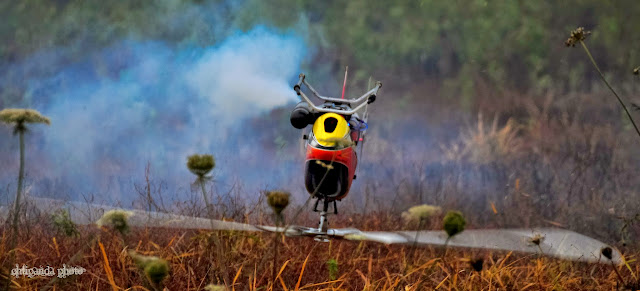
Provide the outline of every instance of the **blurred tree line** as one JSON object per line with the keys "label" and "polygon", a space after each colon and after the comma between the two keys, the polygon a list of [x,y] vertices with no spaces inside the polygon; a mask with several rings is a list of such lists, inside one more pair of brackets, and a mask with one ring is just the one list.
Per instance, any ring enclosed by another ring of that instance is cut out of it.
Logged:
{"label": "blurred tree line", "polygon": [[502,0],[466,0],[462,1],[418,0],[385,1],[379,0],[327,1],[279,0],[268,5],[258,0],[254,0],[252,5],[258,5],[253,22],[267,21],[286,28],[297,24],[297,15],[302,15],[311,27],[319,27],[320,34],[311,39],[327,56],[322,60],[331,60],[336,63],[334,70],[341,71],[345,64],[359,68],[356,78],[367,79],[371,71],[380,75],[394,75],[409,83],[429,78],[439,80],[452,95],[471,95],[476,82],[487,82],[495,89],[506,88],[523,92],[549,90],[579,92],[590,91],[596,76],[582,52],[565,49],[563,43],[572,29],[581,26],[593,31],[589,44],[595,56],[603,65],[603,70],[614,79],[631,80],[631,70],[640,63],[640,59],[634,48],[640,45],[640,36],[633,32],[640,7],[635,0],[610,1],[594,0],[552,1]]}
{"label": "blurred tree line", "polygon": [[506,89],[524,92],[551,90],[566,92],[591,91],[596,75],[586,62],[582,51],[565,49],[563,43],[571,30],[580,25],[594,32],[588,42],[606,74],[616,81],[630,80],[630,72],[640,61],[635,49],[640,43],[640,39],[633,29],[639,24],[640,7],[635,0],[604,1],[600,0],[546,1],[504,0],[406,0],[394,1],[372,0],[330,1],[294,0],[198,1],[176,0],[154,1],[135,0],[127,1],[30,0],[26,1],[1,1],[0,16],[4,21],[0,29],[0,67],[24,59],[37,52],[51,48],[66,47],[65,55],[70,61],[93,48],[105,46],[121,38],[162,40],[174,45],[214,45],[236,29],[247,30],[256,25],[274,26],[285,31],[295,31],[304,36],[315,52],[306,66],[338,75],[346,64],[355,68],[354,82],[365,80],[371,75],[398,77],[394,82],[418,82],[427,78],[437,80],[450,95],[470,98],[477,82],[483,82],[498,90]]}

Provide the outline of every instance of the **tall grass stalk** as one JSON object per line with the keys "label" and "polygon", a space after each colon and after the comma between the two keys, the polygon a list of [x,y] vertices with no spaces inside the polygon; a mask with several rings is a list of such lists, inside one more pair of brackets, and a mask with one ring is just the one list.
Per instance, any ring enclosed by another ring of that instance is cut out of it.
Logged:
{"label": "tall grass stalk", "polygon": [[[9,264],[8,265],[10,270],[15,260],[15,248],[17,243],[20,206],[24,179],[25,149],[24,134],[29,131],[25,123],[44,123],[50,126],[50,120],[35,110],[29,109],[5,109],[0,112],[0,122],[14,125],[14,129],[13,134],[19,136],[19,167],[17,191],[14,206],[12,221],[12,231],[10,239],[10,246],[8,251],[10,252]],[[5,286],[5,290],[8,290],[11,280],[9,276]]]}
{"label": "tall grass stalk", "polygon": [[[267,201],[269,205],[272,209],[274,213],[274,219],[276,228],[278,228],[282,225],[284,221],[282,211],[288,206],[289,202],[290,193],[282,191],[271,191],[267,193]],[[274,232],[273,251],[273,257],[272,276],[274,284],[276,279],[276,267],[278,259],[278,249],[279,241],[281,234],[279,231]]]}
{"label": "tall grass stalk", "polygon": [[278,243],[279,236],[279,232],[276,231],[274,234],[274,238],[273,245],[274,243],[273,252],[273,257],[272,276],[273,283],[275,287],[276,277],[276,267],[278,259],[278,249],[279,241]]}
{"label": "tall grass stalk", "polygon": [[609,89],[614,95],[624,110],[639,137],[640,137],[640,130],[636,124],[629,111],[625,104],[606,79],[594,59],[584,41],[580,39],[580,43],[587,55],[596,70],[603,81]]}
{"label": "tall grass stalk", "polygon": [[447,239],[445,240],[444,249],[445,247],[444,253],[442,257],[443,262],[444,262],[448,249],[448,244],[451,238],[456,235],[464,231],[466,225],[466,221],[463,215],[460,211],[449,211],[443,219],[443,228],[447,235]]}
{"label": "tall grass stalk", "polygon": [[633,126],[638,136],[640,137],[640,130],[636,124],[629,111],[627,107],[619,96],[606,79],[592,55],[585,42],[585,40],[590,33],[590,31],[586,31],[581,26],[575,30],[571,32],[570,38],[565,42],[566,46],[575,46],[575,44],[579,42],[586,53],[589,59],[594,67],[598,73],[601,79],[612,93],[613,93],[619,103],[622,107]]}
{"label": "tall grass stalk", "polygon": [[418,229],[414,238],[414,240],[409,253],[408,258],[412,260],[411,264],[414,264],[416,260],[414,257],[417,246],[417,242],[419,237],[419,235],[422,230],[424,226],[425,222],[426,219],[420,218],[419,223]]}
{"label": "tall grass stalk", "polygon": [[[213,156],[208,154],[200,155],[195,154],[188,157],[187,160],[187,168],[198,177],[196,181],[200,186],[207,211],[207,217],[210,219],[214,219],[213,207],[209,201],[205,187],[206,181],[211,179],[211,177],[207,176],[215,167],[215,160]],[[213,222],[211,222],[212,232],[209,239],[212,240],[215,247],[215,253],[217,269],[222,275],[225,285],[228,283],[228,280],[225,268],[224,258],[222,255],[224,251],[222,244],[217,235],[214,231]]]}
{"label": "tall grass stalk", "polygon": [[413,258],[415,251],[417,247],[417,243],[420,233],[430,220],[434,216],[441,214],[441,207],[425,204],[411,207],[406,211],[401,214],[402,218],[408,223],[418,221],[418,229],[416,232],[413,243],[409,252],[408,257],[415,261]]}

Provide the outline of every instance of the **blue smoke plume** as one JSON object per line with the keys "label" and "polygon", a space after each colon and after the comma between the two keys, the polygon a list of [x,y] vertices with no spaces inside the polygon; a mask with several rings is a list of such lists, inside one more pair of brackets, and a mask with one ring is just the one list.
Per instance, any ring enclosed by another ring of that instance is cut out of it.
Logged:
{"label": "blue smoke plume", "polygon": [[[28,94],[21,103],[11,104],[7,107],[29,106],[40,111],[52,120],[51,127],[32,126],[27,153],[27,168],[32,193],[43,196],[65,196],[77,199],[80,194],[94,194],[106,200],[132,200],[134,182],[142,182],[146,164],[150,163],[153,179],[167,182],[171,193],[181,193],[176,189],[187,187],[194,177],[185,168],[186,156],[197,153],[212,153],[217,159],[216,180],[223,182],[242,175],[244,171],[253,173],[245,185],[254,190],[270,183],[269,178],[259,174],[271,171],[266,163],[263,169],[258,164],[249,169],[242,167],[248,155],[240,153],[244,141],[234,138],[242,129],[242,121],[298,100],[291,86],[297,77],[306,49],[304,41],[294,34],[284,34],[259,26],[249,32],[236,32],[213,47],[175,47],[156,41],[123,40],[103,49],[87,54],[79,60],[70,61],[54,50],[40,53],[22,62],[9,66],[13,78],[5,78],[4,88],[10,80],[20,80],[26,84]],[[3,127],[0,158],[3,164],[0,179],[3,185],[14,183],[17,167],[17,139],[10,138],[10,130]],[[32,66],[44,67],[49,66],[49,72],[34,76]],[[262,151],[258,146],[251,155],[261,155]]]}

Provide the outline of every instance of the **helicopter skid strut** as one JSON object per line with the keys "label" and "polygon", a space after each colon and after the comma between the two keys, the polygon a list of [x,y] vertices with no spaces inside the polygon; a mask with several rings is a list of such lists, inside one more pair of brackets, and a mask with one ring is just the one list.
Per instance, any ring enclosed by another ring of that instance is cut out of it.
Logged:
{"label": "helicopter skid strut", "polygon": [[[260,229],[265,231],[282,232],[287,236],[292,237],[297,237],[301,236],[308,237],[314,237],[315,240],[321,242],[329,242],[331,238],[343,238],[348,235],[352,235],[361,233],[361,231],[357,229],[351,228],[333,229],[329,227],[327,216],[330,214],[337,214],[336,200],[328,201],[320,197],[318,197],[313,210],[320,213],[320,220],[317,228],[311,227],[298,226],[294,225],[284,228],[268,226],[256,226]],[[321,201],[323,202],[321,210],[317,209]],[[333,204],[333,210],[329,209],[331,204]]]}
{"label": "helicopter skid strut", "polygon": [[[328,229],[329,223],[327,219],[329,208],[330,203],[333,202],[333,214],[337,214],[337,204],[335,200],[329,202],[325,197],[324,199],[319,197],[315,204],[314,209],[315,212],[320,212],[320,219],[319,224],[317,229],[318,235],[316,235],[314,239],[321,242],[329,242]],[[317,209],[319,204],[322,199],[323,205],[321,212]]]}

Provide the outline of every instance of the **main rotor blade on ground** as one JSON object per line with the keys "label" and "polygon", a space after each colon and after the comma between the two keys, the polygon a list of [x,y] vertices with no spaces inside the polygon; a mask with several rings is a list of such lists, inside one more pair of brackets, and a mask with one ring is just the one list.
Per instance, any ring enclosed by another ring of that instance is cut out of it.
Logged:
{"label": "main rotor blade on ground", "polygon": [[[602,248],[612,248],[612,262],[617,264],[623,263],[622,255],[619,251],[604,243],[594,239],[568,230],[551,228],[540,228],[538,229],[500,229],[466,230],[454,236],[448,241],[447,245],[454,247],[500,250],[527,253],[536,253],[568,260],[587,262],[595,262],[606,263],[610,261],[601,255]],[[344,236],[348,239],[373,241],[388,244],[410,244],[444,246],[447,240],[447,234],[443,231],[414,231],[382,232],[367,231],[357,234]],[[533,243],[536,239],[540,244]]]}
{"label": "main rotor blade on ground", "polygon": [[[610,263],[601,254],[602,249],[608,247],[612,249],[612,262],[616,264],[622,264],[624,259],[619,251],[600,241],[568,230],[551,228],[541,228],[537,229],[502,229],[466,230],[452,237],[448,242],[447,246],[458,247],[509,251],[540,254],[568,260],[588,262]],[[124,210],[131,211],[134,215],[129,218],[130,225],[141,227],[160,227],[184,229],[197,229],[284,232],[289,236],[307,236],[314,237],[320,235],[351,240],[363,240],[387,244],[410,244],[444,246],[448,235],[443,231],[399,231],[395,232],[373,231],[361,231],[353,228],[339,229],[329,229],[327,233],[320,233],[317,229],[298,226],[291,226],[286,228],[248,224],[165,213],[136,210]],[[27,197],[26,201],[34,206],[43,213],[50,213],[59,209],[67,209],[71,219],[75,224],[86,225],[93,224],[107,211],[120,208],[96,204],[77,202],[66,202],[59,200],[44,198]],[[8,217],[9,209],[5,207],[0,207],[0,219]],[[539,243],[533,243],[536,238]]]}
{"label": "main rotor blade on ground", "polygon": [[[55,199],[35,197],[29,197],[25,199],[29,206],[34,206],[40,213],[52,213],[59,209],[65,209],[69,212],[70,220],[79,225],[87,225],[94,224],[106,211],[117,209],[131,212],[133,215],[127,220],[131,226],[144,227],[156,227],[186,229],[232,230],[245,231],[262,231],[252,225],[235,222],[180,215],[168,213],[149,211],[124,209],[111,206],[79,202],[67,202]],[[6,208],[0,208],[0,217],[8,215]]]}

